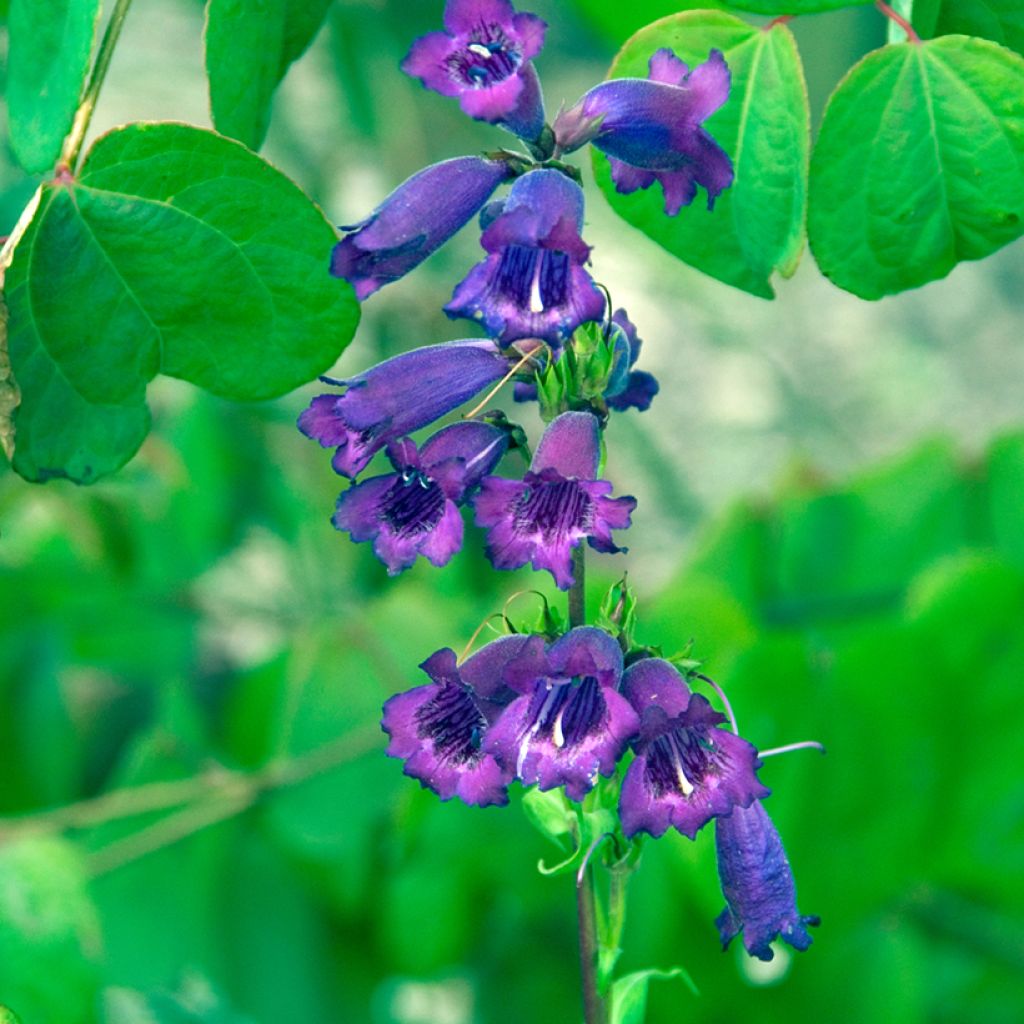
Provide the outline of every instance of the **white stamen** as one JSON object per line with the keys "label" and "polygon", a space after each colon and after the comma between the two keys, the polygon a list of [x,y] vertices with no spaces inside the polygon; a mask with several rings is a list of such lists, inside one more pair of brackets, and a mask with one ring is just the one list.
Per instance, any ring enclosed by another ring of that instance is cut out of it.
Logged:
{"label": "white stamen", "polygon": [[695,787],[690,783],[683,770],[677,751],[673,747],[672,752],[672,758],[677,780],[681,791],[684,796],[688,796],[693,792]]}
{"label": "white stamen", "polygon": [[476,55],[485,59],[489,59],[492,55],[491,51],[484,45],[479,43],[474,42],[467,45],[467,50]]}
{"label": "white stamen", "polygon": [[524,764],[532,738],[539,732],[546,720],[547,714],[556,698],[556,690],[548,683],[548,693],[533,725],[524,735],[520,745],[519,753],[517,759],[516,773],[521,779]]}
{"label": "white stamen", "polygon": [[540,276],[542,259],[538,257],[534,272],[533,279],[531,283],[530,296],[530,311],[535,314],[541,314],[545,309],[541,295],[540,286]]}
{"label": "white stamen", "polygon": [[563,708],[556,718],[553,728],[552,738],[556,747],[561,748],[565,745],[565,740],[562,725],[562,719],[564,714],[565,708]]}

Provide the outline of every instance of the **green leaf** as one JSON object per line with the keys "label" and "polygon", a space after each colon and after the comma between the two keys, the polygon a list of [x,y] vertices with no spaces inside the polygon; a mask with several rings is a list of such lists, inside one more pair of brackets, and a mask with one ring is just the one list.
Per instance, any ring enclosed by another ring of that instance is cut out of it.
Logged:
{"label": "green leaf", "polygon": [[0,1024],[20,1024],[19,1018],[9,1009],[4,1006],[0,1006]]}
{"label": "green leaf", "polygon": [[726,9],[728,5],[722,0],[642,0],[627,5],[618,0],[573,0],[574,5],[587,20],[613,40],[620,41],[627,38],[641,28],[656,20],[688,10]]}
{"label": "green leaf", "polygon": [[1006,46],[1024,55],[1024,8],[1019,0],[923,0],[919,0],[914,10],[914,26],[921,34],[929,37],[956,34],[981,37]]}
{"label": "green leaf", "polygon": [[527,818],[538,831],[560,846],[564,846],[563,838],[572,836],[577,824],[576,814],[561,790],[542,791],[533,787],[522,796],[522,807]]}
{"label": "green leaf", "polygon": [[840,287],[870,300],[912,288],[945,276],[959,261],[983,258],[1024,233],[1024,62],[1018,55],[985,40],[948,36],[921,44],[896,44],[870,54],[852,70],[831,96],[811,163],[809,229],[812,251],[823,273]]}
{"label": "green leaf", "polygon": [[77,180],[46,185],[37,213],[16,251],[7,276],[10,357],[23,402],[16,412],[15,469],[32,481],[61,476],[87,483],[120,467],[135,453],[149,427],[144,387],[160,371],[236,401],[277,397],[327,370],[351,338],[359,315],[351,287],[327,275],[327,260],[336,236],[319,211],[291,181],[238,144],[201,129],[175,124],[137,124],[113,131],[95,143]]}
{"label": "green leaf", "polygon": [[92,1006],[98,986],[98,972],[93,958],[99,953],[100,939],[95,910],[87,894],[85,867],[78,849],[66,841],[50,837],[30,837],[2,846],[0,853],[0,995],[33,1024],[85,1024],[92,1019]]}
{"label": "green leaf", "polygon": [[307,49],[321,25],[333,0],[209,0],[205,41],[212,116],[217,130],[242,142],[253,149],[258,149],[266,134],[274,92],[291,64]]}
{"label": "green leaf", "polygon": [[656,979],[666,980],[679,977],[695,995],[699,993],[688,973],[682,967],[665,971],[656,969],[650,969],[634,972],[615,981],[611,987],[610,998],[610,1024],[643,1024],[646,1015],[647,993],[650,981]]}
{"label": "green leaf", "polygon": [[12,148],[19,162],[29,173],[41,173],[53,168],[59,156],[63,141],[70,129],[82,93],[101,5],[100,0],[11,0],[9,19],[10,48],[7,75],[7,98]]}
{"label": "green leaf", "polygon": [[616,57],[611,76],[646,77],[648,59],[660,47],[669,47],[692,66],[706,59],[711,48],[723,50],[733,76],[729,101],[705,123],[708,130],[733,159],[736,173],[734,185],[718,198],[713,213],[706,210],[700,199],[674,217],[666,217],[660,185],[627,196],[616,193],[606,157],[595,152],[595,175],[609,202],[621,216],[679,258],[713,277],[764,298],[774,297],[770,279],[776,269],[786,278],[796,271],[803,245],[809,139],[808,100],[799,56],[792,34],[782,24],[763,31],[725,13],[693,12],[666,19],[636,34]]}
{"label": "green leaf", "polygon": [[13,457],[14,434],[13,413],[20,400],[17,385],[10,366],[7,337],[8,330],[7,326],[8,316],[5,303],[0,295],[0,448],[9,460]]}
{"label": "green leaf", "polygon": [[728,7],[762,15],[811,14],[835,10],[847,7],[871,5],[875,0],[727,0]]}

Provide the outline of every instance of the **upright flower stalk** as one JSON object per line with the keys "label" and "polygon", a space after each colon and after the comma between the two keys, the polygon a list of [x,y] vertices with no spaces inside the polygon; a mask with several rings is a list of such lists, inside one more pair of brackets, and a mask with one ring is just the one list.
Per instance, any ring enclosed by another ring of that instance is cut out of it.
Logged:
{"label": "upright flower stalk", "polygon": [[[718,50],[692,69],[665,48],[651,55],[648,78],[599,83],[547,125],[535,62],[544,42],[546,24],[503,0],[447,0],[443,29],[415,41],[401,67],[430,89],[456,99],[467,115],[514,133],[526,151],[449,159],[413,175],[337,243],[325,270],[352,283],[362,300],[402,278],[479,213],[483,259],[456,284],[444,312],[474,323],[487,337],[424,345],[344,379],[322,378],[332,390],[315,396],[298,420],[302,433],[333,451],[332,468],[350,484],[339,496],[331,523],[355,542],[367,542],[392,576],[423,560],[443,568],[464,544],[464,514],[483,529],[483,549],[496,570],[544,572],[566,597],[564,616],[547,603],[540,622],[513,625],[467,658],[445,646],[425,657],[412,687],[389,698],[382,714],[388,755],[402,763],[404,773],[441,798],[481,807],[506,806],[516,785],[541,832],[573,847],[557,871],[573,874],[576,889],[582,1002],[586,1024],[607,1024],[625,912],[625,883],[640,861],[641,841],[675,830],[692,841],[713,822],[726,907],[716,922],[723,947],[739,935],[750,956],[769,959],[776,939],[806,950],[816,918],[798,913],[792,869],[762,801],[770,797],[755,744],[739,735],[725,695],[687,659],[670,659],[636,640],[636,596],[624,579],[606,595],[596,620],[588,620],[586,548],[620,559],[637,500],[619,492],[604,465],[615,415],[646,411],[660,390],[657,380],[636,365],[642,347],[636,327],[594,279],[579,173],[559,158],[590,143],[609,156],[615,187],[625,192],[661,183],[667,216],[674,216],[704,188],[709,209],[733,180],[732,161],[702,125],[729,97],[730,71]],[[479,411],[501,397],[536,403],[547,426],[530,456],[526,432],[501,410]],[[480,405],[424,437],[411,436],[460,411],[482,392]]]}

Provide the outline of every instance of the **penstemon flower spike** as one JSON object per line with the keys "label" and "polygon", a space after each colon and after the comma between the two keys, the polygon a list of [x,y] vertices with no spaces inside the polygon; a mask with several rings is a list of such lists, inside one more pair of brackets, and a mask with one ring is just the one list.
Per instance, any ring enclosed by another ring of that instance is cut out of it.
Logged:
{"label": "penstemon flower spike", "polygon": [[[771,794],[758,778],[761,758],[822,745],[808,741],[762,751],[741,735],[726,692],[687,656],[671,662],[636,642],[637,600],[625,576],[608,592],[596,626],[586,620],[585,549],[623,554],[612,533],[631,528],[636,499],[616,496],[601,467],[612,413],[649,409],[660,385],[636,366],[642,345],[635,325],[590,273],[591,249],[583,240],[584,198],[579,170],[561,158],[590,143],[608,155],[617,190],[628,193],[661,182],[667,215],[674,216],[704,188],[709,209],[733,180],[732,162],[702,125],[729,97],[730,73],[723,54],[714,50],[693,70],[665,48],[651,55],[648,78],[600,82],[547,126],[535,61],[547,28],[538,16],[516,12],[508,0],[447,0],[443,29],[415,40],[401,67],[429,89],[457,99],[465,114],[516,134],[529,154],[500,150],[436,163],[408,179],[336,244],[329,272],[352,283],[362,300],[407,274],[478,214],[484,258],[456,284],[444,312],[476,323],[487,338],[421,346],[344,380],[322,379],[343,392],[317,395],[299,419],[301,432],[334,452],[332,467],[353,482],[339,498],[332,522],[357,542],[369,542],[392,576],[421,557],[442,568],[463,544],[463,509],[471,509],[494,568],[546,571],[568,598],[565,618],[536,589],[519,590],[477,627],[460,656],[443,646],[419,665],[427,680],[388,699],[382,715],[388,754],[437,797],[481,807],[507,805],[512,786],[525,786],[534,823],[554,837],[572,836],[576,850],[559,868],[575,874],[585,1024],[604,1024],[625,915],[626,880],[639,863],[641,840],[674,830],[692,840],[713,821],[725,909],[716,921],[724,947],[739,934],[749,955],[769,960],[776,937],[805,950],[817,918],[798,914],[791,868],[762,802]],[[515,402],[537,402],[546,427],[530,458],[526,432],[498,409],[476,418],[510,381]],[[527,592],[542,597],[540,620],[514,624],[512,604]],[[483,393],[472,409],[420,442],[410,437]],[[524,453],[529,467],[515,476],[498,474],[508,451]],[[696,679],[715,690],[725,715],[688,685]],[[479,636],[497,620],[504,632],[471,653]],[[376,475],[362,476],[381,450],[391,465]]]}

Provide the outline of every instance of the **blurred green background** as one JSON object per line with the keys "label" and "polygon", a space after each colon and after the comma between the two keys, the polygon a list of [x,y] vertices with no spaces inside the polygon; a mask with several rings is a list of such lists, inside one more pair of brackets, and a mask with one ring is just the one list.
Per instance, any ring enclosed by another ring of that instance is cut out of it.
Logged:
{"label": "blurred green background", "polygon": [[[561,1024],[579,1019],[572,881],[540,877],[535,862],[555,856],[518,811],[442,805],[382,756],[378,709],[386,696],[421,682],[416,665],[440,644],[461,649],[483,619],[533,578],[489,571],[476,530],[446,572],[419,566],[397,581],[328,524],[339,486],[324,453],[297,433],[293,421],[315,388],[263,405],[237,407],[162,378],[149,391],[156,427],[139,456],[119,475],[92,488],[28,485],[0,465],[0,997],[28,1024],[363,1024]],[[1014,1024],[1024,1019],[1024,730],[1019,694],[1024,675],[1024,442],[1021,243],[917,292],[869,305],[833,289],[808,262],[769,304],[699,276],[617,221],[591,187],[587,228],[596,273],[636,321],[663,392],[649,413],[616,416],[609,433],[609,476],[640,501],[627,557],[593,559],[592,604],[625,566],[642,599],[640,639],[675,651],[687,643],[729,692],[744,734],[761,747],[815,737],[830,750],[770,760],[762,773],[797,879],[801,911],[823,917],[810,952],[764,965],[719,948],[713,920],[721,908],[710,835],[649,843],[633,887],[623,968],[686,966],[702,995],[671,980],[651,987],[651,1023],[797,1020]],[[322,34],[280,89],[265,155],[293,176],[338,224],[356,220],[423,163],[502,144],[502,138],[397,71],[410,39],[437,24],[442,3],[338,0]],[[138,0],[129,19],[92,132],[129,120],[170,118],[209,124],[201,48],[202,6],[194,0]],[[439,308],[480,250],[472,227],[415,273],[371,300],[341,373],[417,345],[465,335]],[[535,2],[552,29],[539,63],[550,112],[600,79],[627,32],[673,3]],[[864,9],[796,20],[815,112],[850,63],[884,39],[883,19]],[[0,154],[0,233],[9,229],[34,186],[13,167],[4,136]]]}

